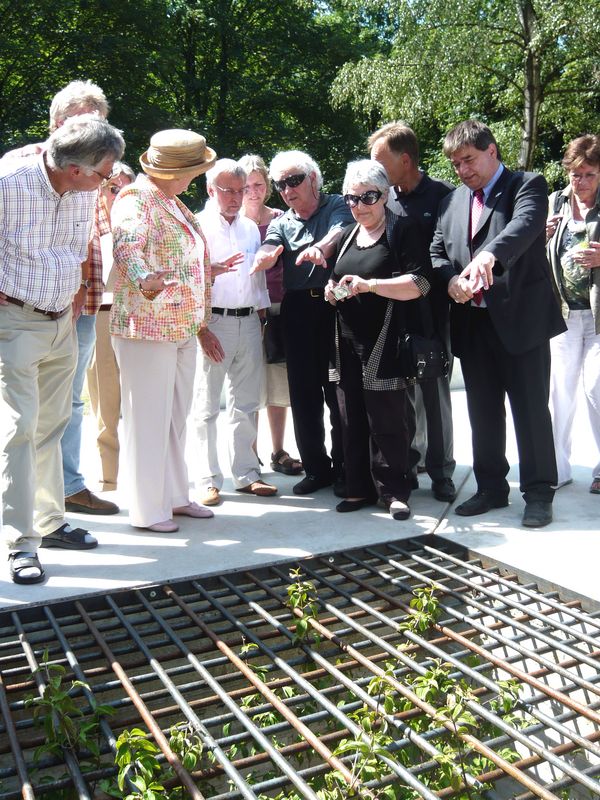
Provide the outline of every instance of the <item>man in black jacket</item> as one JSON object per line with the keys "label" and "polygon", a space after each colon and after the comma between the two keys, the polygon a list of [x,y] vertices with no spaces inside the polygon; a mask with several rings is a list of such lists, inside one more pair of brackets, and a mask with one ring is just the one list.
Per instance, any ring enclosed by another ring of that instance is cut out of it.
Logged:
{"label": "man in black jacket", "polygon": [[477,493],[455,510],[466,517],[508,505],[509,486],[506,477],[510,467],[506,459],[505,394],[510,400],[519,452],[520,485],[526,504],[522,522],[527,527],[540,527],[552,522],[552,503],[557,476],[551,422],[548,407],[550,359],[549,339],[566,329],[552,288],[545,250],[545,229],[548,191],[544,177],[532,173],[512,172],[502,164],[498,146],[489,128],[479,121],[469,120],[456,125],[445,137],[444,149],[463,185],[443,200],[431,248],[432,264],[453,302],[451,312],[451,351],[461,359],[472,431],[473,453]]}

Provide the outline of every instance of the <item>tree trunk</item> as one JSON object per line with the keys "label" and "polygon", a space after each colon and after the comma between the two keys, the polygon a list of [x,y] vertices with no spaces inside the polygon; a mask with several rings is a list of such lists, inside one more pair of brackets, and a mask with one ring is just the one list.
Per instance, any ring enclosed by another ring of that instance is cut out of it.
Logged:
{"label": "tree trunk", "polygon": [[524,56],[525,54],[522,128],[521,145],[520,149],[518,167],[525,170],[531,170],[533,166],[535,149],[537,145],[538,135],[539,114],[542,101],[542,93],[539,56],[533,43],[537,18],[531,0],[525,0],[519,3],[519,16],[523,31],[524,39]]}

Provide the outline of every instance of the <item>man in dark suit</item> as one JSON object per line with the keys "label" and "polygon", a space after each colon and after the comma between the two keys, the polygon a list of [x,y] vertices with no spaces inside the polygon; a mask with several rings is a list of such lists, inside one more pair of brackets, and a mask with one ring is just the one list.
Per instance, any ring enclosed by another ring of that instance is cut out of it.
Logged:
{"label": "man in dark suit", "polygon": [[512,172],[503,166],[498,146],[488,126],[471,119],[455,126],[446,136],[443,148],[463,185],[442,200],[431,252],[434,275],[445,284],[451,301],[451,337],[453,353],[460,358],[465,384],[472,435],[476,494],[456,508],[458,515],[471,516],[508,505],[509,486],[506,477],[510,467],[506,459],[505,394],[510,401],[519,453],[520,487],[526,503],[522,525],[538,528],[552,522],[552,503],[557,474],[548,399],[550,362],[549,339],[566,330],[553,292],[545,251],[545,229],[548,191],[544,177],[532,173]]}
{"label": "man in dark suit", "polygon": [[[393,187],[389,194],[387,206],[394,214],[411,218],[417,222],[424,245],[428,249],[433,237],[440,201],[455,188],[445,181],[433,179],[419,168],[419,145],[414,131],[403,121],[395,121],[382,126],[369,137],[368,142],[371,158],[382,164]],[[452,503],[457,495],[452,477],[456,464],[453,453],[453,424],[449,376],[444,376],[407,389],[409,425],[416,428],[410,451],[411,466],[414,471],[412,488],[418,488],[417,471],[422,462],[432,481],[431,488],[436,500]],[[434,284],[428,296],[438,334],[446,343],[448,338],[448,298],[445,288]]]}

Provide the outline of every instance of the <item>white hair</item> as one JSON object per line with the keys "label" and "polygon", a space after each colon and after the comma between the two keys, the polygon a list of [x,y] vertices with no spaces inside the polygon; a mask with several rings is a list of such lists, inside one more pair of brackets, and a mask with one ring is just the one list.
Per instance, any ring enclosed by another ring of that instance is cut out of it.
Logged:
{"label": "white hair", "polygon": [[108,116],[109,106],[105,95],[101,88],[90,81],[75,80],[71,82],[55,95],[51,103],[49,115],[50,119],[49,128],[51,133],[55,130],[68,118],[84,112],[95,112],[104,118]]}
{"label": "white hair", "polygon": [[384,194],[389,191],[390,182],[385,168],[378,161],[367,159],[362,159],[348,163],[343,183],[342,193],[346,194],[350,186],[358,184],[373,185]]}
{"label": "white hair", "polygon": [[272,180],[279,180],[283,173],[292,169],[296,169],[300,172],[306,174],[314,174],[317,182],[317,187],[320,191],[323,183],[322,175],[318,165],[308,154],[298,150],[291,150],[277,153],[272,160],[269,167],[269,174]]}
{"label": "white hair", "polygon": [[243,167],[233,159],[224,158],[216,161],[213,167],[206,172],[206,181],[208,187],[214,187],[219,176],[223,174],[233,175],[234,177],[241,178],[246,182],[246,173]]}

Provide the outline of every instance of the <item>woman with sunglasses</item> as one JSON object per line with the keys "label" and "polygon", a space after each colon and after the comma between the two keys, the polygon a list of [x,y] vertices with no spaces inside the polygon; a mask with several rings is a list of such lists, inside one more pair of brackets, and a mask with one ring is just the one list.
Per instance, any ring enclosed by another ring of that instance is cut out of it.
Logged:
{"label": "woman with sunglasses", "polygon": [[336,363],[331,375],[337,382],[337,394],[341,417],[347,496],[335,509],[339,512],[351,512],[382,500],[395,520],[405,520],[411,515],[408,503],[411,487],[409,448],[412,436],[407,426],[405,381],[399,366],[397,348],[400,331],[415,329],[419,314],[413,302],[429,291],[430,261],[415,223],[405,217],[397,217],[385,208],[390,185],[385,169],[376,161],[362,160],[348,164],[343,186],[344,200],[351,210],[356,223],[346,228],[339,243],[337,260],[325,293],[326,299],[337,306]]}

